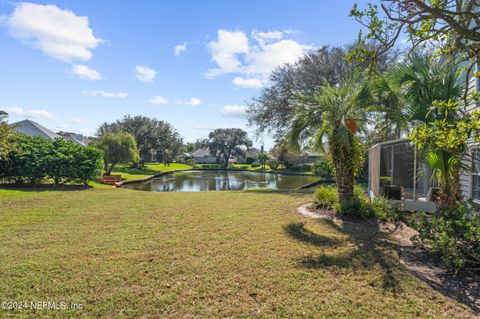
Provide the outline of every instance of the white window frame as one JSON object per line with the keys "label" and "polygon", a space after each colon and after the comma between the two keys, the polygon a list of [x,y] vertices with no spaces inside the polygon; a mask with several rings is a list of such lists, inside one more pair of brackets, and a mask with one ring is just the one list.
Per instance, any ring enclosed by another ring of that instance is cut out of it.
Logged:
{"label": "white window frame", "polygon": [[[480,204],[480,198],[475,199],[473,196],[474,196],[473,187],[474,183],[473,182],[473,177],[475,176],[479,176],[480,178],[480,171],[476,173],[473,172],[474,158],[474,154],[473,156],[474,151],[477,151],[480,157],[480,145],[472,145],[470,149],[471,155],[472,160],[471,158],[470,181],[470,196],[473,200],[475,202]],[[480,162],[480,158],[478,159]]]}

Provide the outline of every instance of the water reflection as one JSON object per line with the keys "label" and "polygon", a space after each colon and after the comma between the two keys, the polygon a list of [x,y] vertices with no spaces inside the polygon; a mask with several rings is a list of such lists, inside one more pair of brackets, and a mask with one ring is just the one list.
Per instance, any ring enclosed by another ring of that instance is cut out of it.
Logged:
{"label": "water reflection", "polygon": [[225,190],[242,190],[250,188],[264,188],[285,190],[286,189],[295,189],[304,185],[318,180],[318,177],[308,176],[302,176],[284,175],[271,173],[220,171],[184,171],[162,176],[148,181],[144,183],[137,183],[127,184],[122,187],[138,190],[160,192],[166,192],[170,191],[187,192]]}

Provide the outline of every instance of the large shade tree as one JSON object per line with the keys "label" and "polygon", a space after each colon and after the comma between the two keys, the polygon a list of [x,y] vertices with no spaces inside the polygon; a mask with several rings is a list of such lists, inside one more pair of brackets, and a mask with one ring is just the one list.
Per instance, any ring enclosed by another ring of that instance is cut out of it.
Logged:
{"label": "large shade tree", "polygon": [[247,148],[252,146],[252,141],[248,137],[248,133],[240,128],[228,128],[224,129],[216,129],[209,134],[209,142],[208,146],[211,153],[215,155],[217,159],[217,163],[221,164],[226,167],[228,166],[229,160],[231,156],[236,156],[243,155]]}
{"label": "large shade tree", "polygon": [[[370,65],[375,65],[383,54],[394,48],[396,44],[407,36],[413,50],[423,47],[432,47],[438,49],[437,52],[443,56],[449,56],[451,63],[466,62],[467,82],[469,77],[475,71],[474,67],[478,60],[480,49],[480,2],[476,0],[380,0],[380,5],[369,3],[366,8],[360,8],[356,3],[349,15],[362,24],[367,29],[367,33],[360,33],[358,42],[350,55],[351,60],[361,61]],[[378,45],[374,47],[369,47],[365,44],[374,40]],[[467,95],[465,90],[463,98],[467,99]]]}
{"label": "large shade tree", "polygon": [[141,164],[150,160],[155,156],[157,160],[164,162],[169,162],[181,152],[182,138],[172,125],[167,122],[144,116],[131,116],[127,115],[124,118],[111,123],[105,123],[101,124],[97,131],[97,136],[102,136],[107,133],[118,132],[124,132],[129,133],[134,136],[139,151]]}

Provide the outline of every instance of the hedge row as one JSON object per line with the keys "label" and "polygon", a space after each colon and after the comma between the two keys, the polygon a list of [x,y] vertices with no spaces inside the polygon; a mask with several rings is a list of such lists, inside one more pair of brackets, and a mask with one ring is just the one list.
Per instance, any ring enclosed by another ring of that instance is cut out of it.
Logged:
{"label": "hedge row", "polygon": [[90,181],[101,175],[103,166],[102,151],[96,148],[88,146],[85,147],[78,145],[63,138],[58,138],[53,141],[49,141],[40,137],[33,137],[22,135],[18,135],[16,141],[16,146],[14,150],[10,151],[6,159],[0,162],[0,179],[4,182],[11,182],[36,184],[48,180],[53,180],[55,184],[70,182],[76,183],[80,182],[86,185]]}

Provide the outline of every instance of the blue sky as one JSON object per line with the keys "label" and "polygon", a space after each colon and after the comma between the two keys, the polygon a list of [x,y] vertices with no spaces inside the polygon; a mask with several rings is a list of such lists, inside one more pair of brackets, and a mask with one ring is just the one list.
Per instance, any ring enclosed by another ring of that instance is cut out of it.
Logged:
{"label": "blue sky", "polygon": [[[206,137],[209,131],[219,127],[246,127],[244,112],[245,102],[260,92],[260,87],[267,84],[268,72],[278,63],[295,61],[302,53],[323,45],[341,45],[351,42],[357,35],[360,26],[347,16],[355,1],[297,0],[227,1],[214,0],[193,1],[83,1],[0,2],[0,108],[10,113],[10,122],[28,118],[56,131],[61,130],[72,131],[92,135],[100,122],[117,120],[127,114],[149,116],[170,122],[188,142]],[[265,141],[267,147],[271,146],[271,140],[266,136]],[[363,6],[366,1],[356,1]]]}

